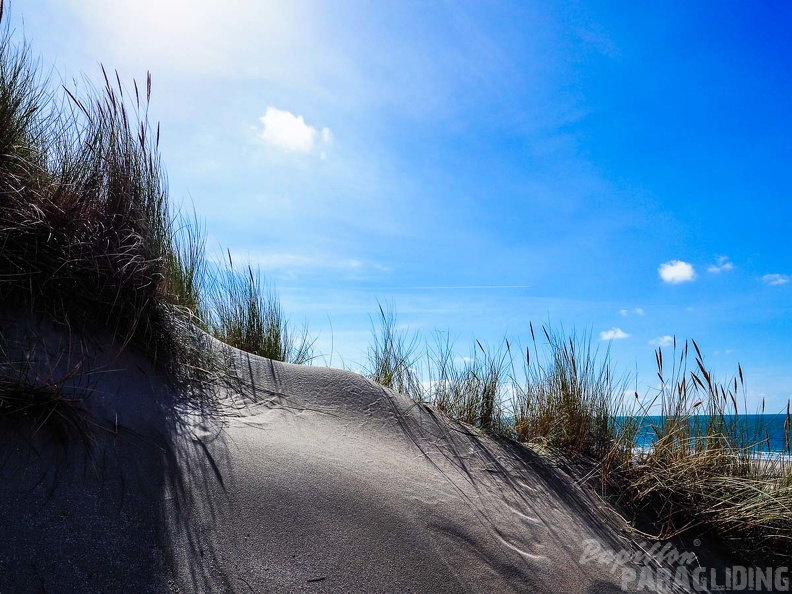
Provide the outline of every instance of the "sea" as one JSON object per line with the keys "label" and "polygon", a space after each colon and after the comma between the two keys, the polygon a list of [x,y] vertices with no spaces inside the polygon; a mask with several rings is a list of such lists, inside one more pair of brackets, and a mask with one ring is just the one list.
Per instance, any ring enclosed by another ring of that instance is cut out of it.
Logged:
{"label": "sea", "polygon": [[[761,455],[767,454],[771,455],[790,454],[790,445],[785,425],[787,418],[785,414],[747,414],[745,415],[724,415],[723,419],[731,434],[739,436],[743,446],[752,454]],[[636,447],[640,449],[650,449],[658,437],[655,429],[663,426],[664,416],[657,415],[639,418],[631,417],[633,421],[639,422],[639,428],[636,437]],[[689,418],[691,432],[693,436],[703,435],[710,418],[706,415],[696,415]],[[624,422],[628,419],[623,417],[617,419],[617,423]]]}

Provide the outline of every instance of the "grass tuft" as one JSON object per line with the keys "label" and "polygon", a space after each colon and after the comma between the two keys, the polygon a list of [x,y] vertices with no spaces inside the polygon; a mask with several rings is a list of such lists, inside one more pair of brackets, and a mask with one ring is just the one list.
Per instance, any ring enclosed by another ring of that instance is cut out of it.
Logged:
{"label": "grass tuft", "polygon": [[395,311],[392,305],[385,306],[378,304],[379,314],[376,321],[372,320],[372,344],[368,351],[368,359],[366,371],[367,377],[380,384],[410,397],[417,401],[423,400],[423,391],[416,366],[417,335],[410,335],[399,328]]}
{"label": "grass tuft", "polygon": [[56,357],[49,356],[40,340],[37,344],[28,333],[20,340],[12,340],[0,334],[0,419],[29,439],[42,437],[63,445],[76,438],[87,446],[91,445],[90,418],[84,403],[91,393],[91,388],[86,383],[86,375],[83,368],[85,362],[83,357],[73,358],[70,352],[59,352]]}
{"label": "grass tuft", "polygon": [[[602,463],[607,491],[620,505],[637,515],[648,516],[663,539],[689,531],[708,532],[727,540],[731,548],[751,560],[788,559],[792,551],[792,468],[789,455],[758,456],[764,442],[769,442],[767,428],[760,423],[752,426],[746,422],[745,392],[742,368],[738,366],[738,376],[721,382],[715,381],[713,372],[706,368],[700,348],[693,340],[677,346],[676,341],[669,361],[660,347],[655,353],[660,386],[656,395],[646,404],[638,404],[633,418],[640,425],[649,425],[653,440],[649,447],[640,448],[635,424],[625,427],[617,437],[626,445],[610,453]],[[648,412],[655,411],[658,420],[647,421]],[[785,426],[785,442],[789,441],[789,422]]]}
{"label": "grass tuft", "polygon": [[453,419],[467,423],[493,433],[508,432],[507,423],[504,417],[504,407],[505,391],[509,382],[509,363],[511,351],[507,340],[502,347],[489,350],[476,340],[467,357],[457,356],[447,333],[437,332],[435,338],[435,345],[427,348],[427,357],[430,383],[426,400],[441,412]]}
{"label": "grass tuft", "polygon": [[613,447],[612,422],[620,395],[624,392],[627,378],[616,376],[607,351],[602,357],[597,349],[593,349],[590,334],[579,338],[573,334],[569,337],[543,326],[542,333],[546,340],[546,354],[539,352],[533,325],[530,325],[533,349],[527,347],[525,353],[525,382],[517,385],[513,406],[516,436],[523,441],[540,441],[575,454],[602,455]]}
{"label": "grass tuft", "polygon": [[[277,297],[250,267],[240,275],[229,260],[227,270],[216,271],[205,259],[205,230],[195,213],[174,212],[170,204],[166,176],[159,154],[160,129],[148,120],[152,86],[150,74],[142,85],[133,80],[131,89],[123,84],[118,73],[102,69],[102,84],[98,88],[85,81],[83,90],[64,88],[56,93],[44,77],[26,42],[17,40],[1,17],[3,4],[0,0],[0,219],[0,305],[46,315],[68,333],[87,334],[109,329],[118,343],[142,351],[178,385],[203,385],[203,375],[222,371],[212,359],[199,329],[255,354],[304,364],[312,359],[312,343],[305,330],[295,332],[283,314]],[[45,419],[66,418],[57,411],[69,400],[59,395],[60,383],[50,378],[31,379],[19,361],[2,357],[4,387],[0,391],[0,407],[6,420],[46,410]],[[186,400],[202,407],[211,396],[204,390],[186,390]]]}
{"label": "grass tuft", "polygon": [[226,267],[218,272],[208,292],[209,307],[207,320],[209,331],[221,341],[256,355],[297,364],[309,363],[313,357],[313,341],[309,336],[305,327],[296,332],[285,317],[278,298],[273,289],[266,284],[259,272],[248,265],[242,272],[235,267],[229,251]]}

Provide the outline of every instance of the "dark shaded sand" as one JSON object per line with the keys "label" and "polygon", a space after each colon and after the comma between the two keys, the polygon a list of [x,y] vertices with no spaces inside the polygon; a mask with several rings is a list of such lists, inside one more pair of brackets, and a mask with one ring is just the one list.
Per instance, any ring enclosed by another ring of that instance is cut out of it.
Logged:
{"label": "dark shaded sand", "polygon": [[0,498],[0,592],[349,592],[430,593],[473,592],[620,593],[621,570],[594,561],[580,562],[590,538],[613,550],[634,550],[617,516],[561,469],[521,445],[486,437],[462,425],[449,423],[430,411],[351,372],[282,364],[230,350],[229,385],[216,385],[222,404],[210,415],[169,416],[169,391],[144,361],[106,349],[92,361],[95,369],[125,371],[91,375],[91,410],[106,422],[95,430],[98,437],[89,454],[73,438],[66,449],[45,436],[3,432]]}

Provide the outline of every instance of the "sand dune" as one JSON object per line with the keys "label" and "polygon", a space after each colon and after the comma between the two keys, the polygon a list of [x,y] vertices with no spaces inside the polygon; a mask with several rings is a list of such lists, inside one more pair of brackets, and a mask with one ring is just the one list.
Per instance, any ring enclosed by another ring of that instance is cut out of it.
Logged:
{"label": "sand dune", "polygon": [[94,375],[90,405],[102,422],[89,456],[82,446],[71,444],[69,450],[38,437],[3,432],[3,462],[0,492],[0,592],[518,592],[587,593],[620,591],[621,573],[597,562],[581,562],[589,538],[614,551],[632,546],[606,507],[560,468],[521,445],[489,438],[466,426],[453,423],[352,372],[279,363],[228,350],[228,380],[213,386],[220,404],[208,414],[172,414],[172,395],[156,372],[128,352],[118,356],[108,348],[95,358],[96,369],[124,371]]}

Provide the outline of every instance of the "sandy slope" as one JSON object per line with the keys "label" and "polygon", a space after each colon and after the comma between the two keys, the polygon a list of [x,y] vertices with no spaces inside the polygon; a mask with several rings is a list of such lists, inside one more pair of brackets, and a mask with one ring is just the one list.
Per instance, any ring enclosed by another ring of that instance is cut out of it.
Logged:
{"label": "sandy slope", "polygon": [[222,404],[211,417],[167,415],[169,392],[146,363],[127,353],[118,358],[107,349],[95,362],[97,368],[126,371],[95,375],[93,408],[106,420],[89,457],[77,445],[65,453],[38,435],[32,440],[3,431],[0,482],[0,592],[510,592],[587,593],[619,591],[620,574],[594,562],[580,564],[588,538],[616,551],[631,545],[613,529],[614,518],[561,470],[520,445],[489,439],[461,425],[453,424],[351,372],[287,365],[233,351],[229,368],[232,385],[217,386]]}

